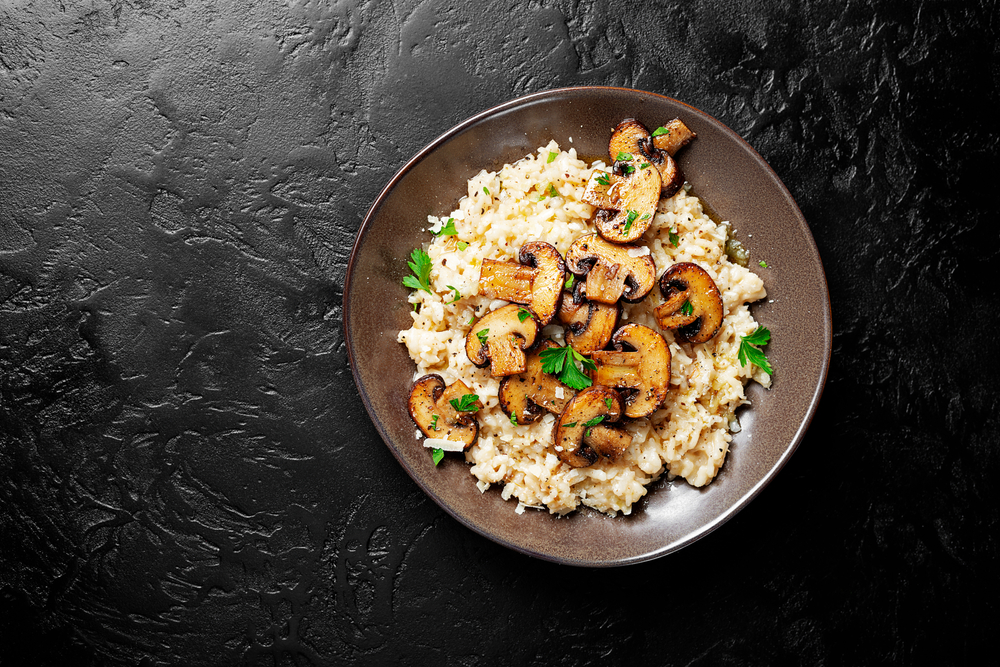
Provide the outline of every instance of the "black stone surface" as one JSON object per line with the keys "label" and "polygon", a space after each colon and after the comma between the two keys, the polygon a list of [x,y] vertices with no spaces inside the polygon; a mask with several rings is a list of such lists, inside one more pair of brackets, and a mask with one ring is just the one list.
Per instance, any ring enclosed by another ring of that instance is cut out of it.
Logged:
{"label": "black stone surface", "polygon": [[[5,2],[0,9],[0,665],[584,665],[967,664],[992,641],[998,618],[998,431],[996,281],[1000,10],[995,2],[515,2],[80,2]],[[774,168],[802,207],[824,259],[833,302],[835,345],[827,391],[807,437],[775,482],[728,524],[691,547],[650,563],[610,570],[569,569],[509,552],[457,524],[418,490],[378,438],[357,395],[342,342],[341,295],[348,254],[365,209],[396,170],[418,149],[464,117],[524,93],[575,84],[626,85],[676,97],[717,117],[742,135]]]}

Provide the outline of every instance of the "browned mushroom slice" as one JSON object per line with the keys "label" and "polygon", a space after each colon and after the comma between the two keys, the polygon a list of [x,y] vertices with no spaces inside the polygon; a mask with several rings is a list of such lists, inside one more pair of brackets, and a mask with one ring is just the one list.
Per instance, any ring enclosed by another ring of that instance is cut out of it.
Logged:
{"label": "browned mushroom slice", "polygon": [[526,305],[534,312],[541,326],[547,325],[554,317],[557,312],[565,275],[565,265],[561,256],[553,245],[540,241],[533,241],[523,245],[519,252],[520,264],[513,262],[503,262],[489,259],[483,260],[480,276],[480,293],[489,297]]}
{"label": "browned mushroom slice", "polygon": [[661,178],[657,169],[643,168],[649,162],[643,158],[635,160],[615,162],[612,173],[597,171],[593,173],[583,196],[584,201],[597,207],[594,222],[600,234],[610,241],[617,243],[629,243],[641,237],[651,224],[661,192]]}
{"label": "browned mushroom slice", "polygon": [[724,313],[722,298],[714,281],[704,269],[693,263],[678,263],[669,268],[661,277],[659,283],[664,303],[654,309],[654,316],[661,329],[676,329],[676,334],[682,341],[692,343],[703,343],[711,339],[721,327]]}
{"label": "browned mushroom slice", "polygon": [[509,416],[514,415],[518,424],[532,423],[545,411],[559,415],[575,394],[574,390],[558,381],[555,377],[542,371],[543,362],[539,356],[542,350],[558,347],[555,343],[545,339],[536,350],[527,357],[525,373],[507,377],[501,382],[499,390],[499,402],[502,410]]}
{"label": "browned mushroom slice", "polygon": [[675,155],[678,151],[697,137],[696,133],[689,129],[679,118],[675,118],[664,125],[662,131],[658,128],[654,133],[653,140],[653,144],[656,149],[664,151],[671,156]]}
{"label": "browned mushroom slice", "polygon": [[567,252],[566,263],[568,270],[578,276],[586,276],[584,292],[587,299],[611,305],[616,303],[620,298],[630,302],[640,302],[649,292],[655,283],[655,264],[647,249],[643,254],[643,248],[632,246],[620,246],[608,242],[596,234],[589,234],[576,239]]}
{"label": "browned mushroom slice", "polygon": [[[591,375],[595,384],[630,390],[625,396],[625,415],[631,418],[644,417],[655,411],[665,400],[669,387],[671,354],[668,346],[662,335],[646,326],[630,323],[618,330],[612,338],[614,351],[593,351],[591,358],[597,366]],[[624,350],[625,346],[631,347],[631,351]]]}
{"label": "browned mushroom slice", "polygon": [[[630,160],[643,157],[646,152],[643,147],[643,143],[649,140],[650,134],[646,127],[640,122],[632,118],[626,118],[617,125],[612,134],[609,144],[609,155],[612,161],[625,160]],[[623,153],[629,157],[622,156]]]}
{"label": "browned mushroom slice", "polygon": [[620,314],[619,304],[610,305],[595,301],[583,300],[578,304],[568,295],[564,294],[559,313],[559,320],[565,327],[565,337],[566,343],[582,354],[589,354],[593,351],[603,349],[610,341]]}
{"label": "browned mushroom slice", "polygon": [[562,461],[573,467],[584,467],[594,464],[601,455],[613,460],[623,453],[631,441],[631,436],[626,431],[607,425],[619,421],[621,414],[621,403],[617,392],[610,387],[594,385],[580,392],[570,401],[554,425],[554,446],[556,453]]}
{"label": "browned mushroom slice", "polygon": [[475,323],[466,338],[466,353],[472,363],[480,367],[490,365],[492,376],[501,377],[524,372],[526,368],[526,358],[523,350],[530,348],[534,343],[539,330],[538,321],[528,313],[521,313],[523,308],[515,304],[509,304],[489,313]]}
{"label": "browned mushroom slice", "polygon": [[460,442],[467,448],[475,442],[478,435],[478,423],[474,413],[483,408],[483,404],[477,400],[466,406],[473,409],[460,411],[451,404],[452,399],[461,402],[464,397],[473,393],[465,383],[459,380],[446,387],[442,378],[436,374],[429,374],[418,379],[412,388],[409,400],[409,411],[415,423],[428,438],[432,438]]}

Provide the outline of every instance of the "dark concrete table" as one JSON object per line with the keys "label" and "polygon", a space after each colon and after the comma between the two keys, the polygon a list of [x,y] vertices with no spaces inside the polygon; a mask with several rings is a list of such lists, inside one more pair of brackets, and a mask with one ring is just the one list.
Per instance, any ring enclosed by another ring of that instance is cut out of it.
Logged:
{"label": "dark concrete table", "polygon": [[[135,2],[4,2],[0,21],[0,665],[649,664],[964,664],[992,639],[998,617],[998,428],[996,310],[998,131],[1000,14],[994,2],[535,2],[527,3],[369,2]],[[408,157],[460,119],[521,94],[578,83],[629,86],[677,97],[716,116],[748,140],[782,177],[808,219],[826,266],[833,303],[835,346],[826,394],[805,441],[775,482],[733,520],[695,545],[653,562],[620,569],[580,570],[539,562],[501,548],[458,524],[423,495],[383,446],[358,398],[347,363],[341,326],[341,297],[348,253],[366,207]]]}

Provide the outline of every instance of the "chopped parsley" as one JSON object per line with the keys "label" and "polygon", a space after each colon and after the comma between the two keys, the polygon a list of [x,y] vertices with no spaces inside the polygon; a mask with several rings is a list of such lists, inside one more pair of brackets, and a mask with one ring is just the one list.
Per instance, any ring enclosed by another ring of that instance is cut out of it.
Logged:
{"label": "chopped parsley", "polygon": [[439,448],[434,448],[431,453],[432,455],[432,460],[435,466],[436,466],[443,460],[444,456],[444,451]]}
{"label": "chopped parsley", "polygon": [[625,164],[622,168],[622,169],[626,175],[632,174],[635,170],[635,166],[631,164]]}
{"label": "chopped parsley", "polygon": [[604,421],[605,417],[604,415],[600,415],[585,422],[583,425],[586,430],[585,433],[585,437],[589,437],[591,433],[592,427]]}
{"label": "chopped parsley", "polygon": [[679,242],[679,236],[676,231],[676,229],[671,229],[668,231],[668,235],[670,243],[676,247],[678,246]]}
{"label": "chopped parsley", "polygon": [[758,326],[756,330],[749,335],[741,337],[738,355],[739,362],[743,365],[750,363],[757,366],[769,374],[773,374],[773,370],[768,361],[765,354],[758,348],[768,344],[770,337],[770,333],[768,329],[762,326]]}
{"label": "chopped parsley", "polygon": [[429,282],[429,277],[432,265],[429,255],[420,248],[415,248],[411,254],[412,261],[406,262],[414,275],[409,276],[405,276],[402,282],[406,286],[414,290],[422,290],[432,293]]}
{"label": "chopped parsley", "polygon": [[764,260],[760,260],[759,263],[760,266],[764,268],[769,268],[768,264]]}
{"label": "chopped parsley", "polygon": [[617,155],[615,159],[617,161],[630,161],[633,159],[633,155],[627,152],[620,151]]}
{"label": "chopped parsley", "polygon": [[451,304],[456,302],[460,300],[461,294],[459,290],[453,286],[447,284],[447,288],[454,292],[454,298],[449,301],[444,302],[447,304]]}
{"label": "chopped parsley", "polygon": [[567,423],[562,426],[565,428],[572,428],[576,426],[578,422],[570,422],[572,423]]}
{"label": "chopped parsley", "polygon": [[553,184],[549,183],[544,196],[541,198],[543,199],[547,197],[552,198],[556,197],[560,195]]}
{"label": "chopped parsley", "polygon": [[479,340],[481,345],[486,345],[489,331],[489,328],[484,328],[476,333],[476,335]]}
{"label": "chopped parsley", "polygon": [[693,312],[693,306],[688,299],[684,303],[681,307],[681,312],[685,315],[691,315]]}
{"label": "chopped parsley", "polygon": [[551,163],[552,162],[556,159],[557,155],[557,153],[553,152],[550,151],[548,154],[547,163]]}
{"label": "chopped parsley", "polygon": [[512,413],[510,417],[510,423],[515,426],[518,425],[518,422],[516,413]]}
{"label": "chopped parsley", "polygon": [[483,189],[484,193],[489,196],[491,196],[490,192],[486,186],[484,186]]}
{"label": "chopped parsley", "polygon": [[596,369],[596,364],[588,358],[582,355],[570,346],[549,348],[542,351],[539,355],[543,363],[542,371],[554,375],[564,384],[575,390],[582,390],[592,385],[592,380],[580,370],[577,364],[579,362],[583,368]]}
{"label": "chopped parsley", "polygon": [[435,414],[432,416],[432,420],[430,425],[430,429],[435,431],[438,430],[437,424],[439,419],[439,415]]}
{"label": "chopped parsley", "polygon": [[596,178],[596,181],[598,184],[606,186],[610,184],[610,180],[609,176],[607,172],[599,172],[599,174]]}
{"label": "chopped parsley", "polygon": [[457,230],[455,226],[454,218],[449,218],[444,226],[435,234],[438,236],[443,236],[456,235],[458,234]]}
{"label": "chopped parsley", "polygon": [[466,394],[460,398],[462,399],[452,399],[449,401],[451,405],[456,411],[463,412],[476,412],[479,408],[474,405],[479,399],[478,395],[474,394]]}
{"label": "chopped parsley", "polygon": [[463,251],[467,249],[469,245],[467,242],[462,241],[458,241],[457,244],[459,251]]}
{"label": "chopped parsley", "polygon": [[570,273],[567,278],[564,284],[565,289],[569,290],[572,289],[573,285],[575,281],[575,277],[574,274]]}
{"label": "chopped parsley", "polygon": [[640,165],[640,170],[644,170],[650,166],[650,163],[644,163]]}
{"label": "chopped parsley", "polygon": [[606,407],[609,411],[612,410],[613,402],[613,401],[610,397],[606,397],[604,400]]}
{"label": "chopped parsley", "polygon": [[663,135],[670,135],[670,130],[665,127],[661,126],[654,130],[650,136],[655,137]]}
{"label": "chopped parsley", "polygon": [[527,319],[532,316],[531,312],[524,308],[518,308],[518,318],[520,322],[524,322]]}
{"label": "chopped parsley", "polygon": [[628,234],[631,227],[633,223],[638,216],[637,212],[633,210],[628,210],[627,213],[626,224],[623,231],[623,234]]}

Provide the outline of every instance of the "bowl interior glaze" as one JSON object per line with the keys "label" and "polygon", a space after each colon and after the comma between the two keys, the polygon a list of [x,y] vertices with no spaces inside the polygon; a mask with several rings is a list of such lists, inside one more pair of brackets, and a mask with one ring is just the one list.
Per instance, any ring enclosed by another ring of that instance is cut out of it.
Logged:
{"label": "bowl interior glaze", "polygon": [[[362,399],[383,440],[413,479],[446,511],[473,530],[508,547],[536,557],[580,566],[612,566],[644,561],[670,553],[706,535],[740,510],[774,477],[799,444],[817,406],[827,374],[832,344],[830,302],[822,263],[805,219],[776,174],[744,140],[714,118],[677,100],[638,90],[589,87],[552,90],[514,100],[479,114],[446,132],[410,160],[392,179],[369,210],[357,237],[348,268],[344,297],[344,322],[351,366]],[[410,325],[407,290],[401,283],[410,251],[432,237],[425,231],[428,216],[450,213],[466,193],[466,181],[482,169],[493,170],[521,158],[554,138],[564,150],[574,146],[581,158],[605,157],[611,130],[625,117],[635,117],[652,129],[679,116],[699,137],[678,154],[679,164],[694,190],[722,220],[730,221],[751,252],[754,270],[762,274],[769,297],[752,308],[756,319],[773,333],[767,352],[776,373],[770,391],[752,383],[747,390],[753,405],[738,412],[744,428],[734,438],[725,466],[711,484],[698,490],[681,481],[655,483],[629,516],[610,517],[583,509],[562,519],[536,509],[515,514],[516,501],[504,502],[496,485],[482,495],[461,456],[448,455],[437,469],[417,437],[406,406],[414,368],[403,345],[396,342],[397,331]],[[765,258],[771,269],[758,268],[757,260]]]}

